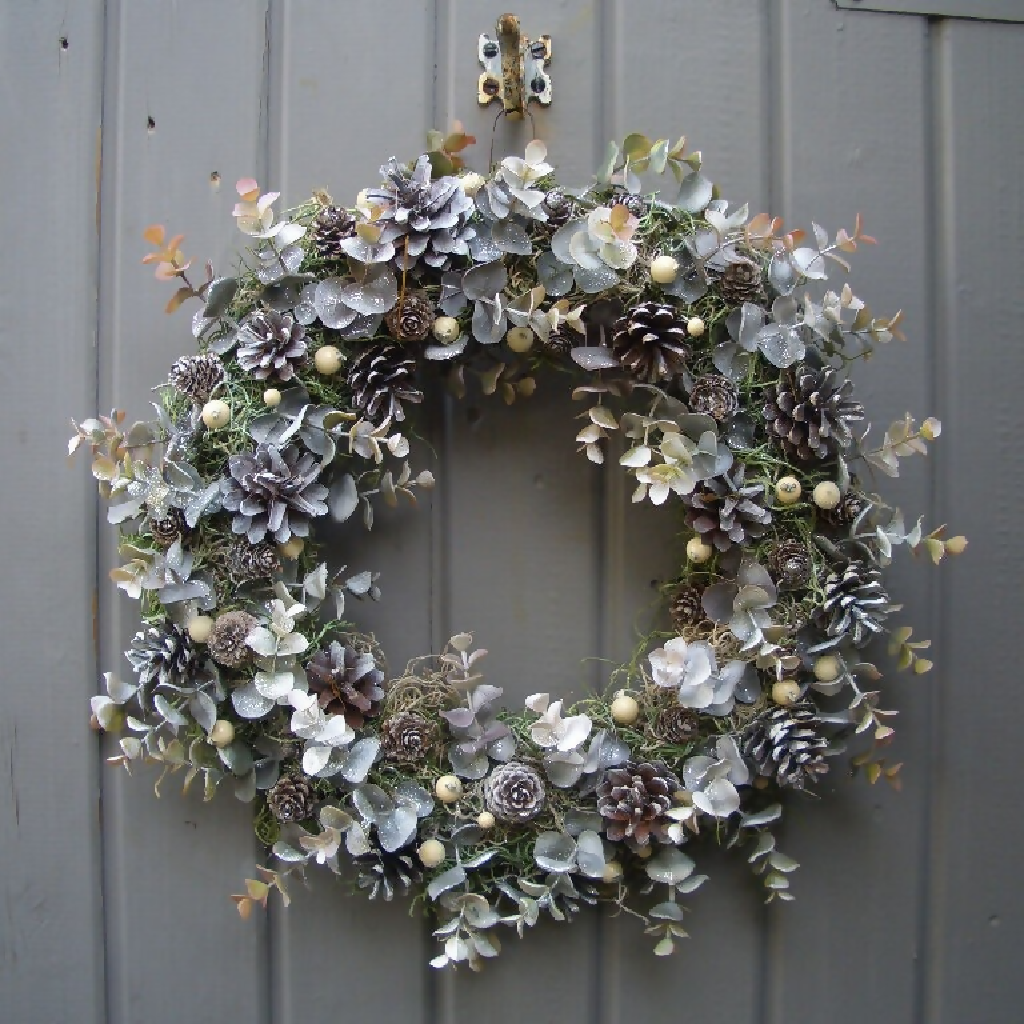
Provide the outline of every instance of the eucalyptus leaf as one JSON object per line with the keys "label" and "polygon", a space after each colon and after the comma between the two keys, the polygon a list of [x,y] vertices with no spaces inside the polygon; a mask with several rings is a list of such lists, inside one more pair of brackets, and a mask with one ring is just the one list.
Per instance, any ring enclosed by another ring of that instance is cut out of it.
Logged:
{"label": "eucalyptus leaf", "polygon": [[358,506],[359,497],[355,479],[351,474],[345,473],[335,477],[330,488],[327,501],[329,511],[333,519],[337,522],[342,522],[348,519],[355,511]]}
{"label": "eucalyptus leaf", "polygon": [[427,887],[427,894],[431,900],[437,900],[440,895],[466,882],[466,873],[462,865],[456,865],[432,880]]}

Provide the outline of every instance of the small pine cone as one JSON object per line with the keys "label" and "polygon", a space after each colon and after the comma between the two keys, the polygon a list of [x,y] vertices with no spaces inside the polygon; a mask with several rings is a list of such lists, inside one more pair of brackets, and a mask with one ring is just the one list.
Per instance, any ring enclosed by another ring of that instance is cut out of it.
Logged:
{"label": "small pine cone", "polygon": [[281,564],[277,551],[270,543],[262,542],[254,545],[242,540],[232,548],[228,557],[229,572],[234,580],[241,583],[273,577],[281,570]]}
{"label": "small pine cone", "polygon": [[699,737],[699,716],[696,711],[679,705],[672,705],[662,709],[657,716],[655,724],[655,731],[659,738],[670,744],[684,746],[693,742]]}
{"label": "small pine cone", "polygon": [[416,360],[410,357],[404,348],[396,344],[385,344],[363,350],[350,364],[348,378],[355,406],[370,420],[376,423],[393,419],[401,422],[406,417],[401,402],[421,403],[424,393],[415,387]]}
{"label": "small pine cone", "polygon": [[178,391],[199,405],[207,402],[215,389],[224,380],[224,369],[220,358],[214,354],[206,354],[181,357],[174,362],[169,373],[168,382]]}
{"label": "small pine cone", "polygon": [[888,595],[884,589],[880,571],[855,560],[849,563],[842,572],[834,572],[829,575],[825,587],[825,599],[817,615],[817,622],[834,641],[848,636],[855,646],[862,646],[875,634],[883,632],[883,622],[893,609]]}
{"label": "small pine cone", "polygon": [[680,588],[673,595],[670,608],[670,615],[673,628],[681,633],[685,627],[695,625],[704,620],[705,615],[702,603],[703,590],[697,586],[688,585]]}
{"label": "small pine cone", "polygon": [[753,260],[742,259],[727,266],[718,281],[718,291],[724,301],[731,306],[739,306],[745,303],[759,304],[765,302],[765,293],[760,265]]}
{"label": "small pine cone", "polygon": [[850,492],[842,498],[837,508],[829,510],[819,510],[818,515],[833,527],[845,527],[850,525],[868,508],[871,503],[865,496],[855,492]]}
{"label": "small pine cone", "polygon": [[407,762],[422,762],[430,753],[439,739],[437,725],[421,715],[411,712],[400,712],[383,721],[380,736],[384,756],[392,761]]}
{"label": "small pine cone", "polygon": [[312,816],[315,802],[315,795],[311,782],[306,776],[300,774],[281,777],[267,793],[267,805],[274,817],[282,823],[302,821]]}
{"label": "small pine cone", "polygon": [[690,355],[686,325],[672,306],[646,301],[630,310],[614,324],[612,335],[612,349],[621,366],[638,379],[651,383],[678,375],[683,370]]}
{"label": "small pine cone", "polygon": [[346,256],[340,244],[355,234],[356,223],[354,217],[343,208],[336,206],[327,206],[318,213],[311,226],[310,235],[317,254],[325,259],[340,259]]}
{"label": "small pine cone", "polygon": [[792,590],[801,588],[810,581],[813,568],[813,562],[806,545],[795,539],[788,539],[774,543],[767,554],[767,570],[780,589]]}
{"label": "small pine cone", "polygon": [[584,344],[584,337],[572,328],[565,325],[559,325],[551,330],[544,345],[548,352],[561,357],[566,357],[570,355],[572,348]]}
{"label": "small pine cone", "polygon": [[556,188],[547,192],[542,203],[542,207],[548,218],[547,223],[554,228],[564,225],[571,217],[575,210],[575,206],[571,198],[566,195],[562,189]]}
{"label": "small pine cone", "polygon": [[863,405],[852,398],[853,383],[849,380],[838,381],[836,368],[815,369],[805,364],[800,364],[787,373],[778,384],[769,386],[765,392],[764,414],[769,433],[791,459],[804,462],[830,458],[852,445],[853,433],[850,424],[864,419]]}
{"label": "small pine cone", "polygon": [[616,204],[625,206],[628,211],[634,216],[638,218],[643,218],[647,212],[648,206],[648,200],[642,195],[625,191],[621,191],[613,195],[610,201],[612,205]]}
{"label": "small pine cone", "polygon": [[148,519],[148,527],[151,535],[156,543],[164,548],[168,548],[176,541],[186,536],[189,531],[183,510],[171,507],[167,507],[165,515]]}
{"label": "small pine cone", "polygon": [[258,624],[257,619],[249,613],[239,610],[223,613],[217,617],[207,642],[207,646],[211,657],[220,665],[230,668],[237,668],[247,661],[251,652],[245,642],[246,638]]}
{"label": "small pine cone", "polygon": [[419,341],[424,339],[430,331],[436,318],[434,303],[423,293],[411,292],[399,299],[398,304],[384,317],[391,336],[399,341]]}
{"label": "small pine cone", "polygon": [[828,771],[825,755],[829,747],[828,739],[817,730],[820,723],[813,705],[777,706],[752,722],[741,741],[741,750],[753,763],[760,776],[773,779],[780,786],[802,789]]}
{"label": "small pine cone", "polygon": [[239,328],[236,355],[237,362],[242,369],[258,380],[274,379],[284,382],[294,379],[297,369],[304,364],[308,348],[304,326],[296,322],[292,316],[268,309],[258,309],[247,316]]}
{"label": "small pine cone", "polygon": [[317,652],[306,665],[309,691],[317,696],[319,705],[327,714],[342,714],[353,729],[363,728],[366,719],[378,716],[385,693],[383,673],[378,667],[372,654],[358,651],[337,641],[333,641],[329,648]]}
{"label": "small pine cone", "polygon": [[496,767],[485,780],[483,786],[484,800],[488,810],[502,821],[520,823],[530,820],[540,814],[545,805],[546,795],[543,779],[534,767],[519,762],[509,761]]}
{"label": "small pine cone", "polygon": [[689,401],[691,412],[712,416],[717,421],[727,420],[736,413],[739,405],[738,391],[735,385],[725,377],[717,375],[705,375],[696,379],[691,390]]}
{"label": "small pine cone", "polygon": [[672,821],[663,815],[672,807],[673,795],[680,787],[679,778],[662,761],[644,762],[627,761],[623,766],[608,769],[596,792],[598,800],[597,809],[604,819],[605,834],[610,841],[622,841],[629,838],[637,846],[647,846],[652,840],[667,841],[666,829]]}

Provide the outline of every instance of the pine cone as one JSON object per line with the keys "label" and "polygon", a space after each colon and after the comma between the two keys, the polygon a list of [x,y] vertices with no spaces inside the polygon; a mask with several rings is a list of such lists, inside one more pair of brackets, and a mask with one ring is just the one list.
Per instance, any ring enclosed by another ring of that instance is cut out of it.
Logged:
{"label": "pine cone", "polygon": [[688,585],[680,588],[673,595],[670,607],[670,615],[673,628],[680,634],[685,627],[695,625],[704,620],[705,616],[702,604],[703,589],[695,586]]}
{"label": "pine cone", "polygon": [[411,712],[400,712],[385,720],[381,729],[380,737],[384,756],[392,761],[422,763],[436,746],[439,736],[437,725],[421,715]]}
{"label": "pine cone", "polygon": [[392,900],[399,884],[406,891],[423,879],[423,869],[417,858],[407,851],[386,852],[380,846],[375,833],[369,840],[372,848],[370,852],[354,858],[359,872],[357,884],[360,888],[369,889],[369,899],[375,899],[380,895],[386,901]]}
{"label": "pine cone", "polygon": [[129,649],[124,654],[143,685],[153,684],[182,688],[193,686],[192,674],[200,659],[188,633],[172,622],[166,621],[159,626],[150,626],[136,633]]}
{"label": "pine cone", "polygon": [[253,377],[260,380],[275,379],[284,382],[291,380],[306,358],[307,348],[305,328],[290,315],[271,310],[260,309],[248,315],[239,328],[236,355],[239,366]]}
{"label": "pine cone", "polygon": [[206,645],[211,657],[220,665],[231,668],[236,668],[248,661],[251,651],[245,643],[246,638],[258,624],[258,620],[247,612],[236,610],[221,614],[216,619]]}
{"label": "pine cone", "polygon": [[275,576],[282,569],[277,551],[270,543],[262,542],[254,545],[243,540],[233,546],[228,555],[228,570],[234,582],[243,583]]}
{"label": "pine cone", "polygon": [[642,195],[622,190],[617,192],[612,196],[610,201],[611,205],[623,205],[631,214],[639,219],[644,217],[648,209],[648,200]]}
{"label": "pine cone", "polygon": [[167,507],[165,515],[155,517],[149,516],[147,523],[150,533],[156,543],[164,548],[168,548],[176,541],[185,537],[189,531],[183,510],[172,507]]}
{"label": "pine cone", "polygon": [[854,436],[849,424],[864,419],[864,406],[851,398],[853,387],[852,380],[838,381],[838,370],[830,367],[816,370],[805,364],[796,367],[777,384],[766,388],[764,412],[769,432],[790,458],[800,461],[830,458],[851,445]]}
{"label": "pine cone", "polygon": [[547,191],[541,206],[547,215],[547,222],[553,229],[562,226],[572,217],[575,207],[571,198],[566,195],[562,189],[557,188]]}
{"label": "pine cone", "polygon": [[436,317],[434,304],[423,292],[410,292],[400,298],[397,305],[387,314],[385,318],[388,329],[392,337],[399,341],[416,341],[423,340],[431,330]]}
{"label": "pine cone", "polygon": [[849,492],[842,499],[836,508],[829,510],[819,510],[818,515],[830,525],[837,528],[849,526],[868,508],[871,503],[867,497],[855,492]]}
{"label": "pine cone", "polygon": [[684,746],[692,743],[698,738],[700,730],[698,713],[694,710],[677,705],[672,705],[662,709],[659,713],[655,723],[655,731],[658,737],[669,744]]}
{"label": "pine cone", "polygon": [[772,520],[771,512],[764,506],[764,484],[745,485],[745,464],[736,462],[731,472],[703,481],[694,492],[684,498],[687,505],[686,522],[719,551],[726,551],[734,544],[744,544],[751,539],[756,540],[763,536]]}
{"label": "pine cone", "polygon": [[303,452],[296,444],[279,448],[275,445],[259,444],[255,451],[231,455],[228,460],[229,477],[222,478],[222,504],[225,509],[235,513],[231,530],[236,534],[245,534],[250,544],[258,544],[269,534],[280,544],[286,543],[293,534],[300,537],[308,536],[310,518],[326,514],[328,488],[317,482],[322,466],[309,452]]}
{"label": "pine cone", "polygon": [[510,761],[496,767],[484,781],[483,791],[486,807],[499,819],[507,822],[522,823],[536,817],[545,808],[546,794],[543,779],[534,767],[518,762]]}
{"label": "pine cone", "polygon": [[612,335],[612,349],[621,366],[638,379],[651,383],[678,375],[683,370],[690,355],[686,326],[673,307],[653,302],[645,302],[629,311],[614,324]]}
{"label": "pine cone", "polygon": [[825,599],[817,614],[817,624],[833,639],[849,638],[855,646],[862,646],[875,634],[883,631],[883,622],[893,609],[881,581],[881,572],[855,560],[850,562],[842,572],[833,572],[828,577],[825,588]]}
{"label": "pine cone", "polygon": [[681,788],[678,778],[662,761],[644,762],[628,761],[625,765],[607,770],[597,792],[599,813],[604,817],[605,834],[610,841],[632,840],[633,844],[643,847],[653,840],[667,842],[665,830],[672,821],[663,815],[672,807],[672,795]]}
{"label": "pine cone", "polygon": [[749,726],[741,743],[741,750],[753,763],[758,774],[773,779],[778,785],[801,789],[829,770],[824,756],[829,747],[828,739],[818,732],[819,721],[812,705],[795,705],[775,707],[758,718]]}
{"label": "pine cone", "polygon": [[739,306],[745,303],[760,304],[764,302],[766,297],[762,279],[762,270],[760,265],[753,260],[743,258],[728,265],[718,279],[718,291],[724,301],[731,306]]}
{"label": "pine cone", "polygon": [[352,729],[362,728],[367,718],[378,716],[385,693],[385,675],[378,667],[372,654],[358,652],[353,648],[334,640],[328,649],[320,650],[311,658],[306,667],[310,693],[317,695],[319,705],[327,714],[342,714]]}
{"label": "pine cone", "polygon": [[340,244],[355,234],[356,223],[354,217],[344,208],[332,205],[324,207],[317,215],[311,226],[310,237],[318,256],[327,259],[344,259],[346,255]]}
{"label": "pine cone", "polygon": [[569,357],[572,348],[583,344],[583,335],[577,332],[572,328],[564,325],[560,325],[551,330],[544,345],[548,352],[559,357]]}
{"label": "pine cone", "polygon": [[305,775],[298,774],[281,777],[267,793],[267,805],[273,815],[278,821],[286,823],[303,821],[312,816],[316,798],[311,782]]}
{"label": "pine cone", "polygon": [[381,346],[363,350],[350,364],[348,382],[353,394],[353,402],[371,422],[402,421],[406,417],[401,402],[420,403],[424,394],[414,386],[416,363],[399,344],[386,344]]}
{"label": "pine cone", "polygon": [[810,581],[813,568],[813,562],[806,545],[797,540],[789,539],[777,542],[770,548],[766,559],[768,572],[780,589],[798,589],[804,586]]}
{"label": "pine cone", "polygon": [[366,202],[380,208],[379,220],[384,226],[380,239],[381,243],[394,242],[397,251],[396,262],[401,269],[412,270],[420,260],[433,268],[448,269],[452,255],[469,255],[468,241],[475,236],[475,229],[469,226],[469,219],[475,211],[474,202],[463,190],[457,178],[447,175],[432,182],[429,158],[422,154],[411,172],[393,158],[380,169],[385,180],[380,189],[366,189]]}
{"label": "pine cone", "polygon": [[206,354],[181,357],[174,362],[169,373],[169,383],[178,391],[199,405],[207,402],[215,389],[224,380],[224,369],[220,358],[214,354]]}
{"label": "pine cone", "polygon": [[689,398],[690,408],[692,412],[711,416],[718,421],[728,420],[737,411],[739,404],[738,390],[734,384],[725,377],[717,375],[706,375],[695,379]]}

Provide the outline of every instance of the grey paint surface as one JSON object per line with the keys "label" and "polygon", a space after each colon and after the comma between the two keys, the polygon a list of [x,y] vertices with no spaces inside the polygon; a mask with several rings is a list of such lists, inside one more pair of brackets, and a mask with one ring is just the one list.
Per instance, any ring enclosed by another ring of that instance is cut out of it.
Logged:
{"label": "grey paint surface", "polygon": [[[367,906],[321,877],[285,911],[242,925],[228,899],[257,861],[245,810],[224,793],[210,806],[180,798],[173,778],[154,801],[151,776],[129,778],[102,765],[100,741],[86,729],[87,698],[132,633],[132,606],[105,580],[114,556],[83,466],[61,469],[66,418],[118,406],[143,414],[149,388],[190,344],[186,316],[163,317],[164,288],[139,263],[144,225],[158,220],[186,233],[189,252],[231,262],[233,180],[251,173],[295,203],[320,185],[348,203],[387,156],[417,153],[426,128],[461,118],[480,140],[473,158],[485,163],[494,113],[475,107],[475,41],[509,5],[488,0],[209,0],[39,0],[0,8],[3,227],[0,338],[5,383],[3,684],[0,688],[0,999],[10,1024],[191,1021],[446,1020],[626,1021],[638,1018],[747,1022],[1001,1024],[1019,1019],[1024,922],[1018,871],[1017,593],[1024,553],[1016,527],[1024,477],[1019,451],[1024,193],[1024,27],[839,10],[822,0],[566,0],[513,4],[527,33],[553,35],[555,104],[534,117],[565,177],[585,181],[609,137],[686,133],[730,201],[781,214],[791,226],[848,224],[858,210],[882,245],[856,253],[853,285],[879,312],[906,309],[909,340],[880,353],[857,379],[877,425],[908,410],[943,418],[942,441],[892,489],[905,505],[972,537],[967,556],[940,569],[898,560],[890,580],[917,633],[935,640],[936,672],[886,684],[902,715],[896,756],[908,762],[901,795],[835,776],[825,802],[794,809],[780,843],[804,865],[794,878],[796,903],[764,909],[741,864],[709,856],[711,882],[690,900],[692,938],[670,961],[654,961],[635,922],[592,914],[568,928],[549,925],[516,943],[482,977],[438,975],[425,966],[432,940],[400,907]],[[670,522],[630,507],[620,476],[593,468],[574,451],[573,406],[553,384],[521,408],[482,403],[483,421],[470,428],[466,406],[432,402],[425,438],[438,452],[439,489],[420,508],[382,517],[367,544],[338,537],[337,561],[381,570],[386,600],[366,614],[396,666],[467,628],[491,651],[485,665],[513,702],[538,689],[580,692],[602,680],[593,656],[621,659],[674,541]],[[523,131],[500,124],[495,154],[522,147]]]}

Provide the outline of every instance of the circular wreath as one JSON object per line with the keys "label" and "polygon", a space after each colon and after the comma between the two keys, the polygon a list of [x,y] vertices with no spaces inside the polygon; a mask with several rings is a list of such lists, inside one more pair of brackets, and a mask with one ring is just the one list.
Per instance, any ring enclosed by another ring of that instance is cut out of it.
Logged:
{"label": "circular wreath", "polygon": [[[239,181],[235,222],[253,243],[236,276],[189,280],[190,263],[160,225],[146,230],[157,277],[178,282],[167,311],[198,298],[192,329],[200,351],[174,361],[153,420],[124,427],[123,413],[77,423],[70,448],[88,445],[125,562],[110,575],[141,607],[143,624],[126,655],[136,678],[105,674],[104,693],[91,699],[94,725],[122,735],[117,763],[155,762],[203,780],[208,799],[223,782],[254,805],[255,828],[273,863],[235,899],[243,917],[306,865],[354,866],[355,883],[373,898],[409,889],[437,922],[438,967],[497,955],[499,925],[523,931],[546,915],[564,921],[581,903],[612,902],[640,915],[663,955],[683,933],[681,897],[704,882],[688,852],[702,839],[742,847],[771,898],[790,899],[788,876],[797,863],[777,850],[772,830],[786,798],[812,787],[851,733],[874,738],[853,760],[872,782],[899,772],[879,752],[894,734],[862,648],[885,632],[902,668],[929,669],[907,627],[895,627],[881,572],[900,543],[939,558],[963,550],[966,540],[912,527],[868,485],[939,435],[937,420],[900,419],[872,446],[847,366],[898,334],[899,315],[877,319],[849,288],[822,284],[867,237],[861,230],[783,234],[780,220],[728,208],[680,142],[629,136],[585,190],[560,188],[540,141],[483,175],[466,170],[459,154],[472,139],[455,132],[407,166],[391,159],[350,209],[321,194],[279,219],[253,180]],[[685,524],[688,540],[663,589],[670,627],[642,638],[630,662],[611,674],[607,693],[571,704],[538,692],[518,711],[500,708],[501,689],[482,681],[479,651],[468,632],[392,674],[377,643],[348,620],[351,599],[380,597],[371,568],[348,574],[322,561],[312,534],[318,520],[372,525],[374,505],[432,486],[431,472],[410,470],[403,422],[422,398],[421,377],[437,369],[458,395],[477,377],[484,392],[528,398],[543,367],[561,369],[587,407],[576,439],[585,458],[602,463],[611,437],[625,439],[616,469],[635,478],[634,502],[649,501]],[[672,190],[645,192],[638,175],[668,172]]]}

